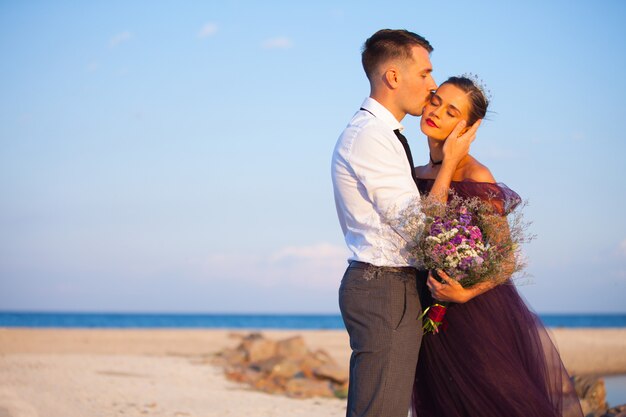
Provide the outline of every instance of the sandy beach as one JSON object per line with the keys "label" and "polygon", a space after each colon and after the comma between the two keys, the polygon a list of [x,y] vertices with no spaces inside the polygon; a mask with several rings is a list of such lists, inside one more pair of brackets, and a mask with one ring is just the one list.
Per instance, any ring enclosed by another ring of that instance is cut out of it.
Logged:
{"label": "sandy beach", "polygon": [[[0,329],[0,417],[166,416],[181,417],[220,416],[340,416],[345,414],[345,401],[335,399],[311,399],[301,400],[255,392],[244,386],[227,380],[220,368],[210,364],[211,357],[226,347],[233,347],[239,342],[231,334],[248,334],[241,330],[150,330],[8,329]],[[553,335],[569,373],[606,375],[626,373],[626,329],[553,329]],[[318,331],[262,331],[266,337],[278,339],[301,334],[310,348],[325,350],[340,363],[348,364],[349,352],[347,333],[338,330]]]}

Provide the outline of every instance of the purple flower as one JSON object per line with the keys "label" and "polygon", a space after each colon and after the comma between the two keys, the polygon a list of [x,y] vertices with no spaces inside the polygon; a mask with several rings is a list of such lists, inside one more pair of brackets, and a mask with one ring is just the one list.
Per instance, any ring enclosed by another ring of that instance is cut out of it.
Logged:
{"label": "purple flower", "polygon": [[467,213],[468,214],[461,214],[459,218],[459,222],[464,225],[469,225],[472,219],[472,218],[471,214]]}
{"label": "purple flower", "polygon": [[463,270],[469,270],[472,264],[472,258],[470,257],[466,257],[461,260],[459,264],[459,268]]}
{"label": "purple flower", "polygon": [[443,229],[443,225],[441,219],[437,217],[432,224],[430,228],[430,235],[432,236],[436,236],[441,233],[442,233]]}

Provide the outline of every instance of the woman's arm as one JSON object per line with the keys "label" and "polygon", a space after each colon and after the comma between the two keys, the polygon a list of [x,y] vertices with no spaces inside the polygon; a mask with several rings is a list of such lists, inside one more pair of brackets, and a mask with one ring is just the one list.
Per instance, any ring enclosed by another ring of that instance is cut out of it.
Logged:
{"label": "woman's arm", "polygon": [[479,295],[480,295],[493,288],[498,284],[492,281],[487,281],[479,283],[467,288],[462,287],[460,283],[449,276],[443,271],[437,269],[437,274],[443,282],[437,281],[430,272],[427,281],[427,285],[432,295],[435,300],[458,303],[464,303]]}

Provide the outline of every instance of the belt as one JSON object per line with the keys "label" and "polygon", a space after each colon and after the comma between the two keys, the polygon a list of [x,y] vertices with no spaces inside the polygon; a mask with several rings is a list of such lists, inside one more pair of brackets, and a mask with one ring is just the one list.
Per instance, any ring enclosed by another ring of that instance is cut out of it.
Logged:
{"label": "belt", "polygon": [[367,269],[377,269],[392,272],[404,272],[415,273],[417,270],[417,268],[409,266],[379,266],[373,265],[369,263],[358,261],[352,260],[349,264],[350,267],[357,267]]}

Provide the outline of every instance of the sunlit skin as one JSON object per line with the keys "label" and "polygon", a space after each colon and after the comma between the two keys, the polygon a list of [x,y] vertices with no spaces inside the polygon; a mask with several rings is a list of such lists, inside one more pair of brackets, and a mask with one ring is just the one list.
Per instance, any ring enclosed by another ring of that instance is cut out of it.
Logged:
{"label": "sunlit skin", "polygon": [[[420,116],[428,102],[432,91],[437,87],[432,75],[432,64],[427,50],[420,46],[413,46],[411,50],[411,56],[394,59],[380,63],[373,73],[369,74],[371,90],[370,96],[390,111],[399,122],[408,114]],[[466,121],[461,121],[449,133],[450,140],[446,140],[444,145],[441,149],[443,162],[437,175],[431,191],[431,197],[442,202],[447,202],[449,185],[454,171],[459,163],[467,154],[480,122],[465,130]]]}
{"label": "sunlit skin", "polygon": [[432,66],[428,51],[420,46],[413,46],[411,50],[411,58],[400,58],[383,63],[378,67],[371,84],[371,97],[383,104],[399,122],[408,114],[415,116],[421,115],[424,108],[429,99],[431,92],[435,90],[437,86],[432,76]]}
{"label": "sunlit skin", "polygon": [[[422,132],[427,136],[431,157],[435,162],[443,160],[445,144],[449,135],[461,121],[468,121],[471,105],[469,98],[463,90],[451,84],[444,83],[433,94],[424,108],[420,125]],[[464,303],[494,287],[491,283],[481,283],[464,289],[458,282],[447,275],[439,269],[438,274],[443,283],[438,282],[430,273],[426,284],[436,300],[460,303]],[[461,159],[452,175],[452,181],[470,181],[496,183],[489,169],[469,154]],[[429,163],[415,168],[416,175],[420,178],[436,178],[441,169],[442,165]]]}
{"label": "sunlit skin", "polygon": [[404,87],[398,96],[402,111],[413,116],[420,116],[430,97],[431,93],[437,86],[432,76],[432,65],[428,53],[424,48],[418,47],[413,47],[412,52],[413,58],[410,60],[403,60],[399,66],[400,71],[399,75],[404,78]]}
{"label": "sunlit skin", "polygon": [[429,137],[440,141],[444,141],[454,128],[459,121],[469,119],[470,105],[467,95],[463,90],[451,84],[444,84],[430,96],[423,110],[423,116],[420,123],[420,127],[423,133]]}

